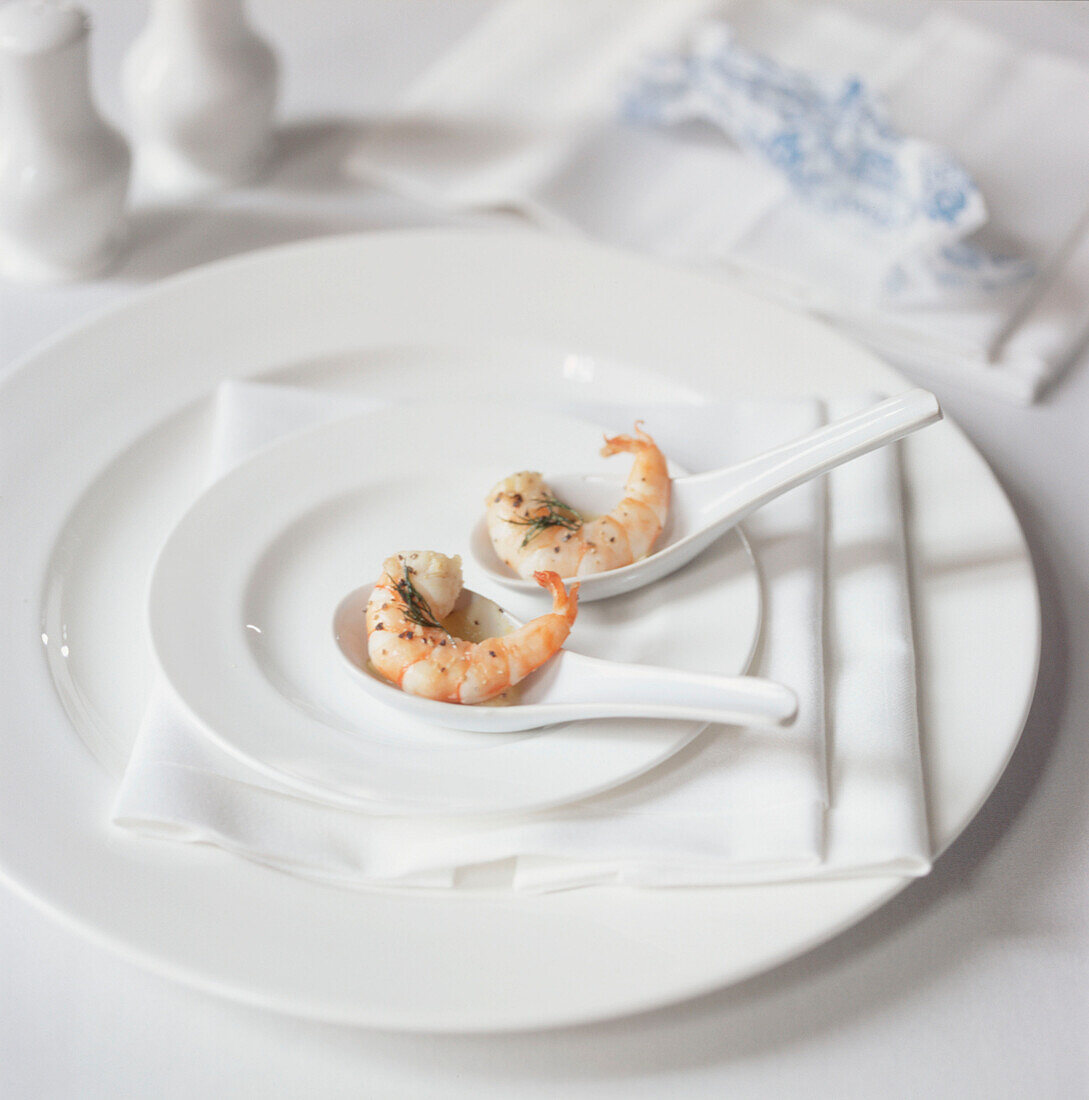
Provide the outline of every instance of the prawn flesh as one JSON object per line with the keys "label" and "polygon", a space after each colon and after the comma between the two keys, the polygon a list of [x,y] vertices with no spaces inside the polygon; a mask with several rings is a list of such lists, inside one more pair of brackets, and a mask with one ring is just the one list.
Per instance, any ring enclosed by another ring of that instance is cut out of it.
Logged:
{"label": "prawn flesh", "polygon": [[556,571],[537,571],[535,581],[552,594],[553,609],[505,635],[474,643],[451,635],[440,624],[452,611],[462,588],[460,560],[426,550],[396,555],[383,562],[383,571],[365,608],[369,659],[381,674],[408,693],[450,703],[480,703],[496,697],[554,656],[567,638],[577,614],[577,583],[568,592]]}
{"label": "prawn flesh", "polygon": [[632,435],[605,436],[604,456],[625,452],[635,455],[621,501],[607,514],[585,521],[570,507],[558,500],[539,472],[525,471],[511,475],[495,485],[486,498],[486,522],[492,545],[500,559],[518,575],[526,579],[545,568],[568,578],[603,572],[631,564],[648,553],[661,532],[668,514],[671,487],[666,458],[637,421]]}

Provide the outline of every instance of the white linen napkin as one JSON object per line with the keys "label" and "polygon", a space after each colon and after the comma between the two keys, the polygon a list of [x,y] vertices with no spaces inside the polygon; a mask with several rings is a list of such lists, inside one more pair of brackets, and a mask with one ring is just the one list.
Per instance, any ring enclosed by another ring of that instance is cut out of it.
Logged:
{"label": "white linen napkin", "polygon": [[[1089,143],[1083,122],[1089,111],[1089,71],[1064,59],[1020,49],[960,18],[937,13],[911,34],[892,30],[841,9],[801,3],[715,0],[571,0],[507,0],[412,89],[392,119],[371,134],[351,161],[358,173],[442,206],[517,208],[550,228],[581,233],[724,273],[764,293],[830,317],[879,349],[921,371],[1025,401],[1035,398],[1068,362],[1089,328]],[[987,211],[966,219],[958,235],[987,218],[976,234],[930,237],[928,250],[904,253],[905,233],[881,236],[798,197],[783,173],[722,137],[688,127],[635,124],[624,112],[632,87],[654,70],[654,55],[688,56],[688,42],[710,18],[725,20],[739,46],[817,80],[853,77],[886,100],[892,122],[913,149],[922,140],[954,157],[976,183]]]}
{"label": "white linen napkin", "polygon": [[[766,507],[746,525],[762,570],[767,608],[758,671],[790,683],[800,695],[800,715],[794,729],[780,733],[712,727],[672,760],[620,789],[545,813],[497,818],[393,818],[336,809],[257,773],[207,741],[164,687],[155,688],[117,797],[112,820],[121,827],[146,837],[212,844],[282,870],[342,885],[441,887],[503,882],[520,889],[553,889],[608,881],[660,886],[765,881],[829,874],[926,873],[929,857],[914,700],[914,677],[896,452],[892,448],[855,464],[830,512],[831,630],[824,628],[825,483],[816,481]],[[655,433],[681,463],[703,469],[750,454],[817,426],[822,412],[814,401],[734,406],[677,406],[655,409]],[[212,471],[220,475],[251,452],[298,428],[348,415],[368,406],[356,397],[257,383],[229,382],[220,388]],[[580,405],[565,409],[601,423],[632,418],[628,408]],[[831,767],[826,757],[826,684],[835,701]],[[837,663],[825,676],[826,635]]]}

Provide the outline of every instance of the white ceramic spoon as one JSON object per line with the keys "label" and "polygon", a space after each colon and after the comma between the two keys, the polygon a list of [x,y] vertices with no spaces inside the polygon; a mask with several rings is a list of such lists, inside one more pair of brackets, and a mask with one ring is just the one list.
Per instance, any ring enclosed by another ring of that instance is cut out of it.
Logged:
{"label": "white ceramic spoon", "polygon": [[[796,714],[797,700],[793,690],[776,682],[749,676],[723,677],[599,659],[564,650],[518,685],[518,701],[505,705],[465,705],[441,702],[407,694],[365,666],[366,642],[362,619],[372,585],[350,592],[340,603],[334,615],[334,635],[340,650],[357,682],[377,702],[439,726],[468,731],[501,733],[532,729],[563,722],[595,718],[629,717],[768,726],[788,725]],[[478,616],[500,614],[493,603],[466,589],[459,598],[459,607],[472,600],[481,601]],[[501,613],[513,628],[521,625],[511,614]]]}
{"label": "white ceramic spoon", "polygon": [[[673,479],[670,513],[655,552],[628,566],[580,577],[580,601],[586,602],[622,594],[657,580],[682,567],[726,531],[772,499],[829,470],[941,419],[943,414],[935,395],[917,388],[884,400],[871,408],[833,422],[801,438],[737,464],[706,473]],[[557,497],[581,512],[595,516],[612,510],[623,495],[624,479],[576,474],[546,478]],[[524,593],[541,593],[535,582],[518,577],[496,556],[483,517],[471,532],[470,550],[478,565],[495,581]]]}

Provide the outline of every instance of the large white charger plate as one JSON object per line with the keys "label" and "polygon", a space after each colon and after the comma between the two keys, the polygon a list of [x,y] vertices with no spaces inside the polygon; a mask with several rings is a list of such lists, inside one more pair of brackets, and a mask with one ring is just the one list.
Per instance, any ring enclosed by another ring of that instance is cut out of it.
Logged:
{"label": "large white charger plate", "polygon": [[[0,743],[0,868],[9,883],[68,924],[144,965],[211,991],[292,1013],[387,1027],[457,1031],[538,1027],[596,1019],[668,1003],[757,973],[844,930],[907,885],[897,876],[674,892],[600,888],[537,896],[352,892],[313,885],[209,850],[136,841],[109,828],[108,814],[121,763],[142,712],[151,674],[142,623],[144,587],[156,550],[204,481],[214,385],[228,376],[263,376],[396,399],[417,388],[435,398],[505,392],[523,402],[572,394],[584,400],[668,401],[743,395],[837,394],[907,388],[902,376],[822,325],[712,281],[608,250],[526,235],[417,232],[327,239],[232,259],[163,283],[35,352],[0,387],[0,535],[7,559],[0,600],[5,630],[0,678],[5,728]],[[1039,651],[1039,612],[1033,571],[1015,515],[987,467],[956,426],[947,421],[906,441],[905,459],[925,775],[935,853],[952,842],[982,804],[1013,751],[1032,695]]]}
{"label": "large white charger plate", "polygon": [[[385,558],[400,550],[433,549],[462,555],[467,586],[498,598],[523,622],[547,610],[551,600],[494,590],[468,553],[469,536],[490,486],[507,473],[523,468],[626,472],[600,456],[601,427],[553,412],[479,401],[404,402],[298,432],[242,464],[201,496],[167,539],[153,573],[147,605],[151,644],[165,679],[199,725],[222,747],[273,778],[326,800],[387,813],[487,813],[544,808],[615,786],[649,769],[688,743],[703,726],[690,720],[583,720],[525,733],[473,733],[439,728],[377,703],[362,690],[334,644],[333,611],[348,592],[376,579]],[[740,533],[731,533],[716,549],[640,596],[583,605],[568,647],[595,657],[722,674],[741,674],[749,665],[760,627],[760,595],[755,566]]]}

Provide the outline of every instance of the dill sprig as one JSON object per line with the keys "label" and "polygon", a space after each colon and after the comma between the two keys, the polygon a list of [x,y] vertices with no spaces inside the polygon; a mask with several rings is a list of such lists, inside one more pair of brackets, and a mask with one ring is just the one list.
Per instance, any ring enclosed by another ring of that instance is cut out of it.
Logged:
{"label": "dill sprig", "polygon": [[404,562],[404,575],[402,579],[395,582],[395,588],[405,604],[405,616],[418,625],[443,629],[441,625],[436,619],[425,597],[421,595],[411,580],[411,574],[415,571]]}
{"label": "dill sprig", "polygon": [[530,529],[522,540],[521,547],[523,548],[534,538],[548,528],[557,526],[572,530],[580,529],[583,521],[579,513],[574,509],[555,498],[550,496],[542,496],[535,499],[544,511],[538,510],[537,514],[521,519],[512,519],[510,522],[516,525],[528,526]]}

